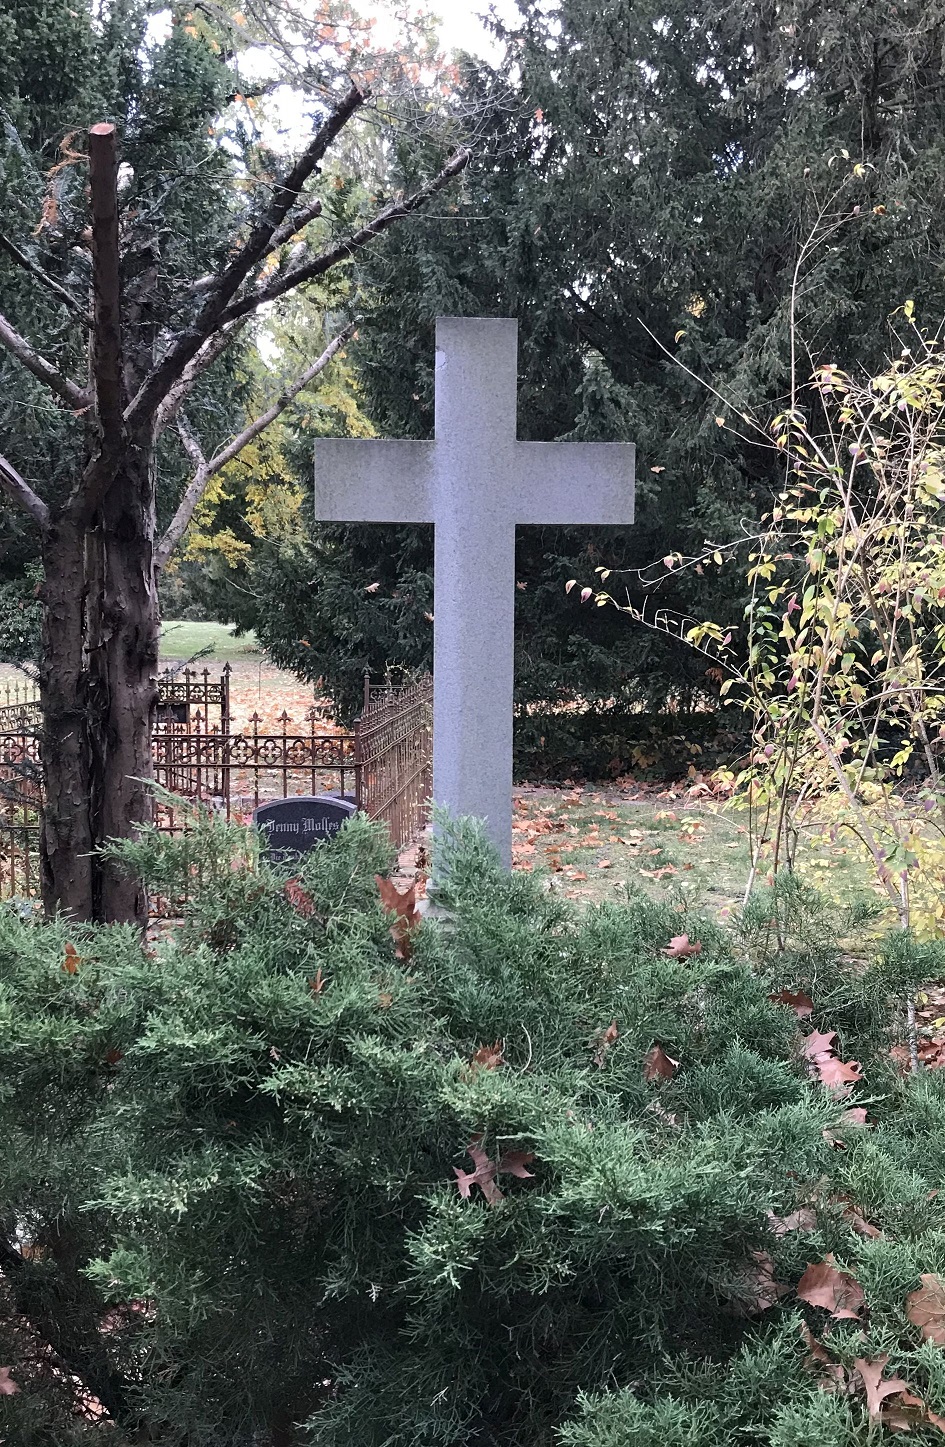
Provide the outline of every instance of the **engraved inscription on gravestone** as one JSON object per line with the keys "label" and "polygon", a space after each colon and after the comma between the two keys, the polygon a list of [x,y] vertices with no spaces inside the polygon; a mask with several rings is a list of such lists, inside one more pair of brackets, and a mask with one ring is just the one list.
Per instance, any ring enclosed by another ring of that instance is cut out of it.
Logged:
{"label": "engraved inscription on gravestone", "polygon": [[264,855],[271,864],[296,858],[334,836],[340,829],[343,823],[357,811],[353,800],[335,795],[314,796],[300,796],[268,802],[255,810],[254,821],[264,837]]}

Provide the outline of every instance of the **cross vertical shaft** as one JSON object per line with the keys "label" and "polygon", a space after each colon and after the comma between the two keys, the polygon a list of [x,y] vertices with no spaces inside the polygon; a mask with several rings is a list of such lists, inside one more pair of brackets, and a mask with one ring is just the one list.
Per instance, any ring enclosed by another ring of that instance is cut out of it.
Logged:
{"label": "cross vertical shaft", "polygon": [[434,799],[450,801],[451,812],[483,818],[507,865],[510,861],[514,670],[515,528],[505,491],[512,485],[512,456],[516,441],[517,323],[506,319],[439,319],[437,326],[435,413],[437,503],[434,562],[435,605],[434,642]]}

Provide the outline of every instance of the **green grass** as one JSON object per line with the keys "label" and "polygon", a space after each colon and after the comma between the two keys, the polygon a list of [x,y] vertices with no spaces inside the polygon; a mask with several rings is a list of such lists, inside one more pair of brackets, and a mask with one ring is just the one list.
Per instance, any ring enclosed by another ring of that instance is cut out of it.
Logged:
{"label": "green grass", "polygon": [[[741,904],[750,864],[746,814],[732,805],[682,799],[663,801],[622,801],[603,790],[590,787],[557,794],[540,790],[519,797],[513,846],[519,865],[550,873],[555,889],[593,904],[622,893],[628,883],[658,897],[685,897],[713,913],[727,913]],[[832,842],[821,827],[813,825],[802,833],[797,862],[798,873],[842,904],[869,889],[872,875],[855,841]]]}
{"label": "green grass", "polygon": [[260,656],[260,650],[252,632],[235,638],[232,626],[213,622],[181,621],[165,620],[162,625],[161,648],[161,660],[185,661],[201,653],[201,661],[222,662]]}

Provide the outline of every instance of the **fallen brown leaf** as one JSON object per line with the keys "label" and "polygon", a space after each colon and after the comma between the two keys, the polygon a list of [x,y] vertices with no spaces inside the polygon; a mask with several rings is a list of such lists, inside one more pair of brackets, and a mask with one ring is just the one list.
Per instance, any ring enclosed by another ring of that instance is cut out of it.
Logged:
{"label": "fallen brown leaf", "polygon": [[614,1019],[598,1038],[597,1048],[593,1057],[595,1066],[602,1067],[611,1047],[618,1038],[618,1031],[616,1019]]}
{"label": "fallen brown leaf", "polygon": [[936,1274],[929,1273],[920,1275],[922,1286],[906,1298],[906,1313],[909,1320],[918,1327],[924,1340],[930,1341],[939,1346],[945,1346],[945,1279]]}
{"label": "fallen brown leaf", "polygon": [[776,993],[769,994],[768,999],[774,1003],[783,1004],[794,1011],[798,1019],[809,1019],[813,1011],[813,1001],[807,993],[802,991],[793,991],[785,988]]}
{"label": "fallen brown leaf", "polygon": [[481,1046],[474,1053],[471,1063],[474,1068],[482,1068],[488,1070],[495,1070],[504,1063],[503,1042],[498,1039],[494,1044]]}
{"label": "fallen brown leaf", "polygon": [[396,916],[395,923],[391,926],[390,933],[395,943],[395,953],[400,960],[407,960],[411,957],[413,944],[412,933],[421,923],[422,917],[416,907],[417,897],[417,882],[410,885],[407,890],[401,892],[392,881],[376,874],[375,879],[384,909]]}
{"label": "fallen brown leaf", "polygon": [[908,1384],[903,1378],[895,1377],[883,1380],[882,1375],[889,1358],[884,1354],[872,1362],[862,1358],[856,1359],[853,1364],[864,1385],[869,1416],[874,1419],[879,1417],[883,1401],[886,1397],[908,1391]]}
{"label": "fallen brown leaf", "polygon": [[659,1044],[654,1044],[644,1057],[643,1072],[643,1081],[650,1082],[660,1079],[671,1079],[676,1073],[679,1068],[680,1062],[670,1057]]}
{"label": "fallen brown leaf", "polygon": [[853,1276],[836,1268],[833,1257],[829,1255],[823,1263],[809,1264],[796,1289],[796,1294],[802,1301],[825,1309],[836,1319],[858,1319],[864,1304],[863,1290]]}
{"label": "fallen brown leaf", "polygon": [[818,1057],[832,1054],[833,1048],[833,1043],[836,1038],[837,1031],[821,1032],[815,1031],[803,1039],[803,1052],[806,1058],[816,1061]]}
{"label": "fallen brown leaf", "polygon": [[739,1314],[751,1317],[758,1315],[774,1306],[791,1288],[776,1281],[774,1263],[769,1255],[762,1251],[751,1251],[751,1263],[738,1275],[738,1294],[735,1305]]}
{"label": "fallen brown leaf", "polygon": [[810,1232],[817,1229],[817,1217],[812,1208],[804,1207],[784,1217],[778,1217],[769,1211],[768,1220],[774,1236],[781,1237],[793,1231],[801,1231]]}
{"label": "fallen brown leaf", "polygon": [[702,953],[702,944],[699,940],[691,942],[687,933],[672,937],[663,953],[672,958],[686,958]]}
{"label": "fallen brown leaf", "polygon": [[311,918],[315,912],[314,902],[308,893],[296,878],[291,878],[284,884],[284,893],[287,900],[295,912],[304,918]]}
{"label": "fallen brown leaf", "polygon": [[464,1199],[469,1199],[473,1186],[478,1186],[489,1205],[496,1205],[505,1197],[498,1185],[496,1178],[498,1173],[508,1173],[520,1179],[532,1179],[534,1174],[525,1168],[534,1159],[534,1153],[526,1151],[510,1151],[503,1154],[497,1162],[488,1157],[479,1144],[482,1135],[476,1135],[467,1148],[467,1152],[475,1168],[471,1173],[454,1166],[459,1194]]}

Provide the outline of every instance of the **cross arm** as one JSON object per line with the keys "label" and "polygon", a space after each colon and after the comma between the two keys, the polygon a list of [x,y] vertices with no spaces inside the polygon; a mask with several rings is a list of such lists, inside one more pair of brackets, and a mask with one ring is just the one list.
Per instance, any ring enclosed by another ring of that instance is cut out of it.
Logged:
{"label": "cross arm", "polygon": [[404,440],[321,439],[315,445],[315,517],[321,522],[430,523],[434,522],[433,442]]}
{"label": "cross arm", "polygon": [[515,523],[549,525],[617,525],[634,523],[635,448],[633,443],[551,443],[515,443],[513,474],[516,481],[511,501]]}

